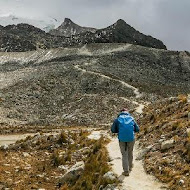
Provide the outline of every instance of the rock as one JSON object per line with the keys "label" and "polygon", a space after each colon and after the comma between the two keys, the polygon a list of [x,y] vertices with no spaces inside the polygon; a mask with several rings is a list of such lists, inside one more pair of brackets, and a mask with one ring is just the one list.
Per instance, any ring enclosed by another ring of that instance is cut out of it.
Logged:
{"label": "rock", "polygon": [[190,128],[187,128],[186,133],[187,131],[187,136],[190,137]]}
{"label": "rock", "polygon": [[118,190],[118,188],[115,188],[117,187],[113,184],[108,184],[105,188],[101,188],[100,186],[99,190],[103,189],[101,190]]}
{"label": "rock", "polygon": [[149,152],[153,147],[153,145],[149,145],[149,146],[145,148],[141,151],[139,152],[136,158],[136,160],[142,160],[144,158],[145,154]]}
{"label": "rock", "polygon": [[190,121],[190,111],[188,114],[188,118]]}
{"label": "rock", "polygon": [[84,171],[84,167],[85,165],[83,161],[79,161],[81,162],[78,162],[67,171],[59,181],[59,183],[63,184],[67,182],[67,184],[70,180],[74,181],[78,179],[77,178],[81,175],[82,171]]}
{"label": "rock", "polygon": [[162,142],[161,146],[161,150],[165,150],[170,148],[174,146],[174,140],[172,139],[170,140],[169,140]]}
{"label": "rock", "polygon": [[85,148],[80,149],[78,152],[82,154],[87,154],[92,150],[88,147],[83,147]]}
{"label": "rock", "polygon": [[2,145],[0,148],[0,149],[7,150],[9,147],[9,145],[5,144],[6,145]]}
{"label": "rock", "polygon": [[110,171],[106,173],[105,173],[103,177],[109,180],[115,180],[116,178],[115,174],[111,171]]}
{"label": "rock", "polygon": [[187,99],[187,103],[190,103],[190,94],[188,94]]}
{"label": "rock", "polygon": [[59,168],[57,169],[62,170],[67,170],[69,168],[63,165],[61,165],[57,167]]}
{"label": "rock", "polygon": [[180,179],[179,182],[180,185],[183,185],[184,184],[184,180],[182,179]]}
{"label": "rock", "polygon": [[25,152],[23,152],[23,156],[25,157],[29,157],[31,155],[29,153]]}

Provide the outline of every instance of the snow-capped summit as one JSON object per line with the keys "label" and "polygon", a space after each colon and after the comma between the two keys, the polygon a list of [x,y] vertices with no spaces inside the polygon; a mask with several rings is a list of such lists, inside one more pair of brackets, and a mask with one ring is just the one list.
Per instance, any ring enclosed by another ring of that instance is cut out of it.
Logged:
{"label": "snow-capped summit", "polygon": [[32,25],[41,29],[47,32],[57,27],[61,24],[58,20],[50,17],[45,20],[40,20],[28,18],[20,17],[18,17],[14,15],[9,14],[11,15],[0,15],[0,25],[5,26],[10,25],[14,25],[12,24],[16,25],[22,23],[24,23]]}

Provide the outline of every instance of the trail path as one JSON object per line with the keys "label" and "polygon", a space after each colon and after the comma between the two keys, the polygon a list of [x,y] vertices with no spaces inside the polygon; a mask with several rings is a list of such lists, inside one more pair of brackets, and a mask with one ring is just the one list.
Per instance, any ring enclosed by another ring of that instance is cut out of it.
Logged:
{"label": "trail path", "polygon": [[[100,73],[92,71],[88,71],[85,69],[80,68],[79,65],[75,65],[74,68],[84,73],[88,73],[99,76],[100,77],[111,80],[118,82],[123,85],[123,86],[133,90],[136,99],[140,98],[142,95],[139,91],[139,89],[121,80],[112,78],[113,77],[110,77]],[[136,110],[137,113],[141,114],[144,107],[144,104],[142,104],[136,101],[131,101],[133,104],[137,105]],[[120,97],[127,101],[130,101],[130,100],[124,97]]]}
{"label": "trail path", "polygon": [[[121,156],[118,140],[117,138],[112,138],[110,143],[107,145],[107,149],[110,157],[112,161],[111,162],[112,168],[115,174],[116,173],[119,177],[119,178],[122,182],[122,189],[125,190],[163,190],[164,188],[163,184],[159,182],[152,176],[147,174],[144,169],[142,160],[136,160],[137,155],[140,151],[137,146],[138,145],[135,145],[134,152],[134,162],[133,160],[134,167],[129,177],[124,177],[126,176],[121,175],[123,171],[122,165],[122,161]],[[100,77],[115,81],[120,83],[124,86],[128,88],[132,89],[135,95],[136,101],[131,101],[131,102],[136,105],[136,111],[139,115],[143,112],[144,104],[137,101],[142,95],[139,91],[140,90],[123,81],[118,79],[114,79],[110,77],[100,73],[92,71],[88,71],[84,69],[79,67],[79,65],[75,65],[74,68],[84,73],[88,73],[96,75]],[[96,139],[100,138],[100,131],[95,131],[88,137]],[[125,101],[130,101],[130,100],[124,97],[122,97]]]}
{"label": "trail path", "polygon": [[134,151],[134,167],[129,177],[125,177],[121,175],[123,171],[122,167],[122,163],[120,149],[118,144],[118,140],[117,138],[113,138],[111,142],[107,145],[107,150],[108,148],[109,155],[112,161],[111,162],[113,171],[119,176],[119,179],[123,181],[122,184],[122,189],[125,190],[163,190],[163,184],[159,183],[154,177],[147,174],[146,173],[144,170],[142,160],[137,160],[135,159],[137,156],[139,152],[139,150],[137,147],[137,145],[135,145]]}

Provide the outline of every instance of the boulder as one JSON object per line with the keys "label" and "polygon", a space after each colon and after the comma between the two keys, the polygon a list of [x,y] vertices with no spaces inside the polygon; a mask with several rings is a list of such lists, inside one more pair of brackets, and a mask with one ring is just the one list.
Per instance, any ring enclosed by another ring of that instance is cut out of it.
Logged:
{"label": "boulder", "polygon": [[172,139],[162,142],[161,146],[161,150],[165,150],[170,148],[174,146],[174,141],[175,140]]}
{"label": "boulder", "polygon": [[83,161],[79,161],[81,162],[78,162],[67,171],[60,180],[59,183],[63,184],[67,182],[67,183],[72,180],[73,181],[77,180],[77,179],[81,174],[83,170],[84,172],[84,169],[85,165]]}

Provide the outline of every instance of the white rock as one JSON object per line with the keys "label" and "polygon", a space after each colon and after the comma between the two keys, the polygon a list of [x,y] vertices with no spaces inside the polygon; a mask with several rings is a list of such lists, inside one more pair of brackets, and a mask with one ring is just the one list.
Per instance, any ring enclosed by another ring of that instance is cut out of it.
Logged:
{"label": "white rock", "polygon": [[29,153],[25,152],[23,152],[23,156],[25,157],[29,157],[31,155]]}
{"label": "white rock", "polygon": [[180,181],[179,179],[179,184],[183,185],[184,184],[184,180],[182,178]]}
{"label": "white rock", "polygon": [[63,165],[61,165],[57,167],[59,168],[57,169],[63,170],[67,170],[69,168]]}
{"label": "white rock", "polygon": [[85,165],[83,161],[79,161],[81,162],[78,162],[67,171],[63,176],[62,178],[61,176],[60,183],[63,184],[68,181],[72,179],[73,181],[76,180],[81,174],[83,170],[84,172],[84,169]]}
{"label": "white rock", "polygon": [[5,150],[9,148],[9,145],[5,144],[2,146],[1,147]]}
{"label": "white rock", "polygon": [[188,94],[187,98],[187,102],[190,103],[190,94]]}
{"label": "white rock", "polygon": [[190,128],[187,128],[187,136],[190,137]]}
{"label": "white rock", "polygon": [[110,172],[105,173],[103,177],[108,179],[111,180],[117,179],[116,178],[115,174],[111,171],[108,171]]}
{"label": "white rock", "polygon": [[165,150],[170,148],[174,146],[174,140],[172,139],[170,140],[169,140],[162,142],[161,146],[161,150]]}

